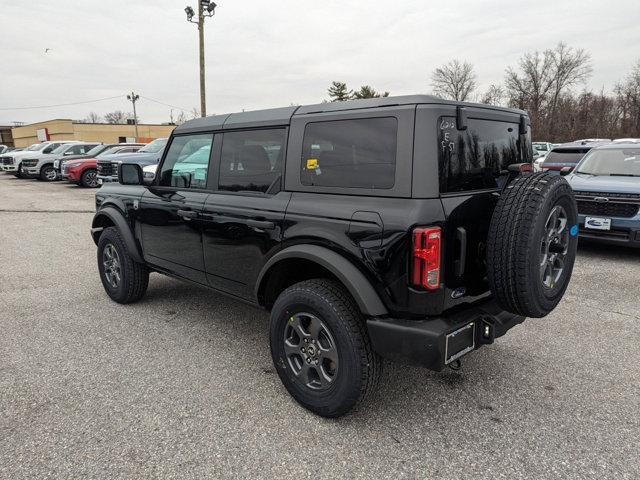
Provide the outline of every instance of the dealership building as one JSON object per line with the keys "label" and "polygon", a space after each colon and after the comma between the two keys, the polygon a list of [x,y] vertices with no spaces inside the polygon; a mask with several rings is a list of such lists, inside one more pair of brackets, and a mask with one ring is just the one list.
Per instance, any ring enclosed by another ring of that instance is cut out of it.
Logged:
{"label": "dealership building", "polygon": [[25,147],[32,144],[48,140],[74,140],[107,143],[113,143],[136,142],[147,143],[159,137],[168,137],[176,125],[158,124],[137,124],[138,135],[136,138],[136,126],[132,124],[121,124],[89,123],[67,119],[56,119],[47,121],[13,127],[11,130],[12,138],[15,147]]}

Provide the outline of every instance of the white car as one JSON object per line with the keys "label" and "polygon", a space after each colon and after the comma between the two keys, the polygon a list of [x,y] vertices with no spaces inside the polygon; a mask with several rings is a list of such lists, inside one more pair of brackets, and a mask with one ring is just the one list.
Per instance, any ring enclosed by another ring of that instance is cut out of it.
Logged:
{"label": "white car", "polygon": [[35,178],[45,181],[51,181],[56,180],[57,176],[54,166],[54,162],[66,156],[79,155],[85,154],[90,150],[99,145],[99,142],[85,142],[73,141],[61,145],[50,153],[42,153],[38,155],[30,156],[25,156],[22,160],[22,171],[24,176]]}
{"label": "white car", "polygon": [[23,178],[22,164],[22,160],[43,154],[49,154],[59,146],[65,143],[69,143],[69,141],[45,141],[47,142],[37,143],[30,146],[24,150],[16,152],[12,152],[0,156],[0,160],[2,164],[2,170],[11,173],[19,178]]}

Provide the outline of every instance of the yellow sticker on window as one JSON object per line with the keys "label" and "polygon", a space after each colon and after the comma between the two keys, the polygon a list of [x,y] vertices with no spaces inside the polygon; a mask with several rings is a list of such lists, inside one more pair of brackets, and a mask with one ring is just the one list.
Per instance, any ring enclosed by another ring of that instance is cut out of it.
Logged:
{"label": "yellow sticker on window", "polygon": [[314,169],[318,168],[318,160],[314,158],[310,159],[307,159],[306,164],[306,168],[310,170],[316,170]]}

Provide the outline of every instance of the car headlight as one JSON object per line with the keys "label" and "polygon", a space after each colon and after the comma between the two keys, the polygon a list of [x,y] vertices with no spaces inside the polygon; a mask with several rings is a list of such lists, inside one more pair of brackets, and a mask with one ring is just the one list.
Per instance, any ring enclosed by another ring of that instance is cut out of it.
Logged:
{"label": "car headlight", "polygon": [[68,163],[66,164],[68,168],[75,168],[81,165],[81,163],[79,162],[76,162],[72,163]]}

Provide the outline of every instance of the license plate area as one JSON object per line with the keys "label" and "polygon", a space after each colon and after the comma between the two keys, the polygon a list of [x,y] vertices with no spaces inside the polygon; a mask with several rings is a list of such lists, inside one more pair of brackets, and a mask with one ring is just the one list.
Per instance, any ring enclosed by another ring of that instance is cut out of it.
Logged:
{"label": "license plate area", "polygon": [[585,228],[588,229],[599,230],[603,230],[607,231],[611,230],[611,218],[593,217],[585,217]]}
{"label": "license plate area", "polygon": [[475,322],[472,322],[450,333],[446,336],[445,351],[445,365],[454,361],[466,354],[474,350],[475,346]]}

